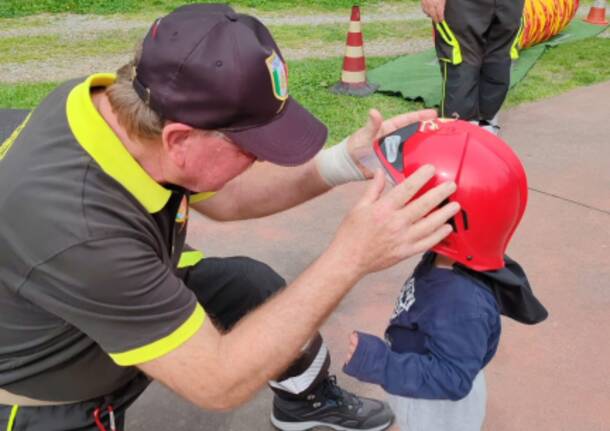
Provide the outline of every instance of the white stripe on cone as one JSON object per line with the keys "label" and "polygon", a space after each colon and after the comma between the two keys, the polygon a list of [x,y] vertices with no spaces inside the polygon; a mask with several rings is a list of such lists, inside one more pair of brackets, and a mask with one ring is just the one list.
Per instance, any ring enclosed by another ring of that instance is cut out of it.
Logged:
{"label": "white stripe on cone", "polygon": [[360,33],[361,31],[361,25],[360,21],[350,21],[349,28],[348,32],[349,31],[351,33]]}
{"label": "white stripe on cone", "polygon": [[346,48],[345,55],[346,57],[355,58],[360,58],[364,57],[364,53],[363,48],[362,46],[347,46]]}
{"label": "white stripe on cone", "polygon": [[342,82],[350,84],[357,84],[366,82],[366,76],[365,71],[353,72],[343,70],[342,73],[342,79],[341,77]]}

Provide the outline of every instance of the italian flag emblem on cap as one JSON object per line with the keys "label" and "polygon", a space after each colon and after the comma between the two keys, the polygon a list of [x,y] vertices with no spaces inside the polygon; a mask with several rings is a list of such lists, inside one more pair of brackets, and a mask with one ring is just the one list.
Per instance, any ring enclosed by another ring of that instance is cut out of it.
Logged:
{"label": "italian flag emblem on cap", "polygon": [[284,63],[277,53],[273,51],[272,55],[266,59],[266,63],[269,70],[272,82],[272,87],[274,95],[278,100],[285,101],[288,97],[288,84],[287,69]]}

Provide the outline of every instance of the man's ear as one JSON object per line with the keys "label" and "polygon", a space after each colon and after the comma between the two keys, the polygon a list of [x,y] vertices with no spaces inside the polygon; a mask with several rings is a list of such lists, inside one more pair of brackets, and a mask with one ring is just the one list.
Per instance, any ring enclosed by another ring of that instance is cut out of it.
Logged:
{"label": "man's ear", "polygon": [[189,139],[192,135],[194,128],[185,124],[174,122],[170,122],[163,127],[162,136],[162,144],[165,151],[175,164],[180,167],[184,166],[189,143]]}

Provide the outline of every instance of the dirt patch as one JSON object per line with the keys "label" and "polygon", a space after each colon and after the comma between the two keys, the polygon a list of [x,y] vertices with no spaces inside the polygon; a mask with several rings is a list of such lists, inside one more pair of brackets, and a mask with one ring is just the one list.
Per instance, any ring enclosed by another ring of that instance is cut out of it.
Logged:
{"label": "dirt patch", "polygon": [[82,15],[66,14],[52,15],[46,14],[42,16],[31,17],[32,26],[24,26],[21,22],[19,27],[0,30],[0,38],[11,37],[23,37],[45,35],[60,35],[68,38],[79,37],[94,38],[97,33],[109,32],[119,30],[143,29],[143,33],[150,25],[150,21],[127,19],[114,16]]}
{"label": "dirt patch", "polygon": [[[113,72],[129,60],[130,54],[83,57],[70,59],[66,58],[20,63],[12,63],[0,64],[0,74],[3,83],[26,83],[56,81],[63,81],[75,77],[83,76],[97,72]],[[389,56],[410,54],[424,50],[432,47],[432,40],[410,40],[389,39],[367,43],[365,47],[365,56]],[[339,57],[345,54],[345,44],[325,44],[323,51],[318,47],[311,47],[300,49],[288,49],[281,51],[289,61],[310,58],[324,58]]]}
{"label": "dirt patch", "polygon": [[2,76],[2,82],[11,84],[22,83],[47,82],[64,81],[73,78],[88,75],[95,72],[115,72],[118,68],[129,60],[130,54],[124,54],[122,55],[94,56],[90,57],[80,57],[77,59],[67,59],[63,58],[44,61],[37,61],[15,64],[17,63],[9,63],[0,65],[0,76]]}

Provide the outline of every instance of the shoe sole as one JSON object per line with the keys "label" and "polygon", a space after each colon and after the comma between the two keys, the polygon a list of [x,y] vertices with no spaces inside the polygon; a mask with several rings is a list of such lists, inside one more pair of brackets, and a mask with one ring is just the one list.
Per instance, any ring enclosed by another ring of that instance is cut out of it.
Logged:
{"label": "shoe sole", "polygon": [[309,430],[315,427],[325,427],[340,431],[382,431],[388,428],[392,424],[393,420],[388,421],[387,423],[373,428],[350,428],[318,421],[298,422],[286,422],[278,420],[272,414],[271,421],[274,426],[282,431],[304,431]]}

